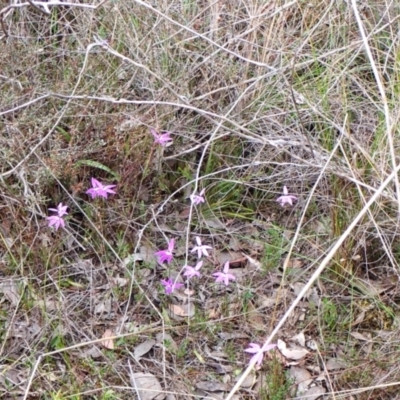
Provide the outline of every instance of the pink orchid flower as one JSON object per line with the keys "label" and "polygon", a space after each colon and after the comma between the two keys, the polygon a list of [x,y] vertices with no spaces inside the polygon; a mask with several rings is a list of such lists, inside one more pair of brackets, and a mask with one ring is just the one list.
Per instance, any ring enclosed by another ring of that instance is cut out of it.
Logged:
{"label": "pink orchid flower", "polygon": [[172,279],[170,278],[166,280],[161,280],[161,284],[165,287],[165,290],[166,294],[171,294],[175,289],[179,289],[180,287],[184,286],[184,284],[176,282]]}
{"label": "pink orchid flower", "polygon": [[115,194],[116,192],[112,189],[116,187],[116,185],[105,185],[101,183],[101,182],[94,178],[91,178],[91,181],[92,187],[86,191],[86,194],[90,195],[93,199],[97,197],[102,197],[107,199],[108,198],[108,194]]}
{"label": "pink orchid flower", "polygon": [[51,216],[47,217],[49,227],[54,226],[55,230],[57,230],[61,227],[65,228],[65,222],[63,218],[62,219],[63,216],[68,214],[66,210],[67,210],[68,206],[64,206],[62,205],[64,204],[60,203],[59,204],[56,208],[49,208],[49,211],[55,212],[58,214]]}
{"label": "pink orchid flower", "polygon": [[285,205],[286,204],[290,204],[288,205],[293,206],[293,201],[297,201],[298,199],[296,196],[288,194],[288,190],[286,186],[284,186],[283,189],[283,195],[279,197],[278,197],[277,201],[283,208]]}
{"label": "pink orchid flower", "polygon": [[171,133],[170,132],[166,132],[162,134],[157,132],[155,129],[151,128],[150,131],[154,138],[154,143],[159,144],[162,146],[167,146],[167,145],[172,143],[173,139],[170,137]]}
{"label": "pink orchid flower", "polygon": [[223,272],[218,272],[211,274],[216,277],[216,283],[220,282],[224,282],[225,285],[228,286],[230,280],[236,280],[236,277],[233,275],[229,273],[229,261],[227,261],[224,266]]}
{"label": "pink orchid flower", "polygon": [[200,277],[201,275],[199,271],[202,266],[203,262],[204,261],[201,261],[197,263],[195,267],[190,266],[188,265],[184,266],[185,272],[182,274],[185,276],[189,279],[195,276]]}
{"label": "pink orchid flower", "polygon": [[175,239],[171,239],[168,244],[168,248],[165,250],[161,250],[155,253],[155,254],[158,258],[160,263],[162,263],[166,261],[168,264],[172,261],[173,255],[172,253],[174,249],[175,243]]}
{"label": "pink orchid flower", "polygon": [[205,189],[203,189],[198,195],[194,193],[189,196],[189,197],[191,201],[194,205],[198,205],[198,204],[206,202],[205,201],[204,195],[205,193]]}
{"label": "pink orchid flower", "polygon": [[197,251],[198,257],[198,259],[201,259],[202,255],[206,256],[208,257],[209,255],[208,250],[211,250],[212,248],[211,246],[207,245],[202,245],[202,243],[200,237],[196,237],[197,246],[196,246],[191,250],[191,254],[192,253]]}
{"label": "pink orchid flower", "polygon": [[259,344],[254,343],[250,343],[249,346],[251,346],[243,351],[253,354],[254,354],[251,359],[250,362],[251,364],[255,359],[256,365],[261,366],[265,352],[269,351],[277,346],[276,344],[268,344],[268,345],[261,348]]}

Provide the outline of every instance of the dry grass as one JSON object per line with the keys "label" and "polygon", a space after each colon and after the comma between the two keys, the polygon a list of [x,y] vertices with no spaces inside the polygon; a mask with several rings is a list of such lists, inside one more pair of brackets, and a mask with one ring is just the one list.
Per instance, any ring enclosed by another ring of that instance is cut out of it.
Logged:
{"label": "dry grass", "polygon": [[[82,399],[127,399],[137,395],[131,374],[151,371],[158,379],[164,392],[179,398],[225,398],[250,360],[243,350],[251,342],[262,343],[288,310],[301,289],[338,240],[343,241],[318,278],[310,297],[302,300],[275,337],[286,341],[301,331],[318,345],[300,362],[327,392],[324,398],[395,399],[400,375],[398,368],[399,303],[398,286],[400,251],[398,239],[399,191],[397,177],[382,191],[382,184],[397,167],[399,147],[398,116],[399,5],[378,0],[356,5],[354,1],[156,1],[91,1],[95,7],[53,6],[49,16],[28,3],[1,1],[0,102],[0,389],[5,398]],[[195,261],[187,253],[196,234],[215,248],[192,294],[197,313],[191,318],[178,318],[168,313],[170,304],[180,305],[183,300],[161,293],[159,279],[178,274],[183,265]],[[236,398],[277,400],[296,397],[297,382],[291,381],[288,360],[277,352],[257,371],[258,385],[238,390]],[[118,193],[107,201],[93,201],[85,194],[92,176],[117,185]],[[239,281],[225,291],[215,286],[211,275],[229,258]],[[47,226],[48,209],[62,202],[69,205],[67,228],[54,233]],[[168,270],[157,264],[152,254],[172,236],[178,240],[174,263]],[[153,145],[149,127],[173,132],[174,144],[161,150]],[[285,184],[300,199],[294,208],[281,209],[275,202]],[[158,342],[139,362],[134,360],[135,347],[151,338]],[[207,204],[190,209],[189,194],[206,187]],[[380,194],[352,231],[345,231],[373,195]],[[108,329],[115,335],[114,350],[105,348],[101,338]],[[195,386],[203,381],[224,386],[218,393]],[[330,368],[329,361],[339,357],[344,364],[341,368]],[[263,264],[258,270],[242,253]],[[362,39],[360,22],[367,36]]]}

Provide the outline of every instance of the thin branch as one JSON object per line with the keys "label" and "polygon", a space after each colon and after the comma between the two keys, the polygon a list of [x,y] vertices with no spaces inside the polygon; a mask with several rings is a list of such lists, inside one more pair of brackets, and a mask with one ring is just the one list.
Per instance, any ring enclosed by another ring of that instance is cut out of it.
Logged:
{"label": "thin branch", "polygon": [[[393,170],[397,170],[396,158],[396,154],[394,146],[393,137],[393,127],[392,120],[387,99],[385,88],[384,86],[369,45],[367,36],[365,32],[364,28],[357,6],[356,0],[351,0],[353,10],[359,29],[359,30],[364,46],[380,93],[384,111],[386,126],[386,133],[389,146],[392,165]],[[398,176],[396,175],[394,180],[395,184],[398,202],[398,210],[400,213],[400,185]]]}

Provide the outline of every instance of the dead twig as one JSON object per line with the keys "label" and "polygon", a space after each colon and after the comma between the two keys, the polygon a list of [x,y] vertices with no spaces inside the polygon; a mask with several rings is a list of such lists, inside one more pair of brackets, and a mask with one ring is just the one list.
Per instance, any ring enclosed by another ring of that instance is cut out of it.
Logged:
{"label": "dead twig", "polygon": [[5,21],[12,13],[14,9],[26,7],[30,5],[40,12],[46,15],[50,15],[51,13],[50,7],[60,6],[69,7],[82,8],[96,10],[109,0],[103,0],[97,5],[88,4],[82,3],[72,3],[64,2],[57,0],[51,0],[47,2],[41,1],[28,0],[22,3],[17,3],[11,4],[7,6],[0,10],[0,21],[1,27],[4,33],[4,37],[9,37],[8,32],[6,26]]}

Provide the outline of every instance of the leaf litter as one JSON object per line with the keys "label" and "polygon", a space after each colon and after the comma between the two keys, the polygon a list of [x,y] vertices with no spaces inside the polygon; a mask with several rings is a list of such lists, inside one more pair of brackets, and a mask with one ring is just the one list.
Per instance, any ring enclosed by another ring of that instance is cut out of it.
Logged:
{"label": "leaf litter", "polygon": [[148,353],[154,346],[156,344],[156,340],[152,339],[149,339],[145,341],[139,344],[139,345],[135,347],[133,355],[134,355],[134,359],[137,361],[140,361],[141,357]]}
{"label": "leaf litter", "polygon": [[20,300],[21,294],[20,296],[20,291],[15,280],[8,280],[0,283],[0,293],[2,293],[3,294],[5,299],[10,302],[14,307],[18,306]]}
{"label": "leaf litter", "polygon": [[166,394],[164,393],[161,385],[159,381],[153,374],[149,373],[140,372],[130,373],[131,384],[134,392],[136,392],[138,396],[141,400],[162,400],[166,398]]}

